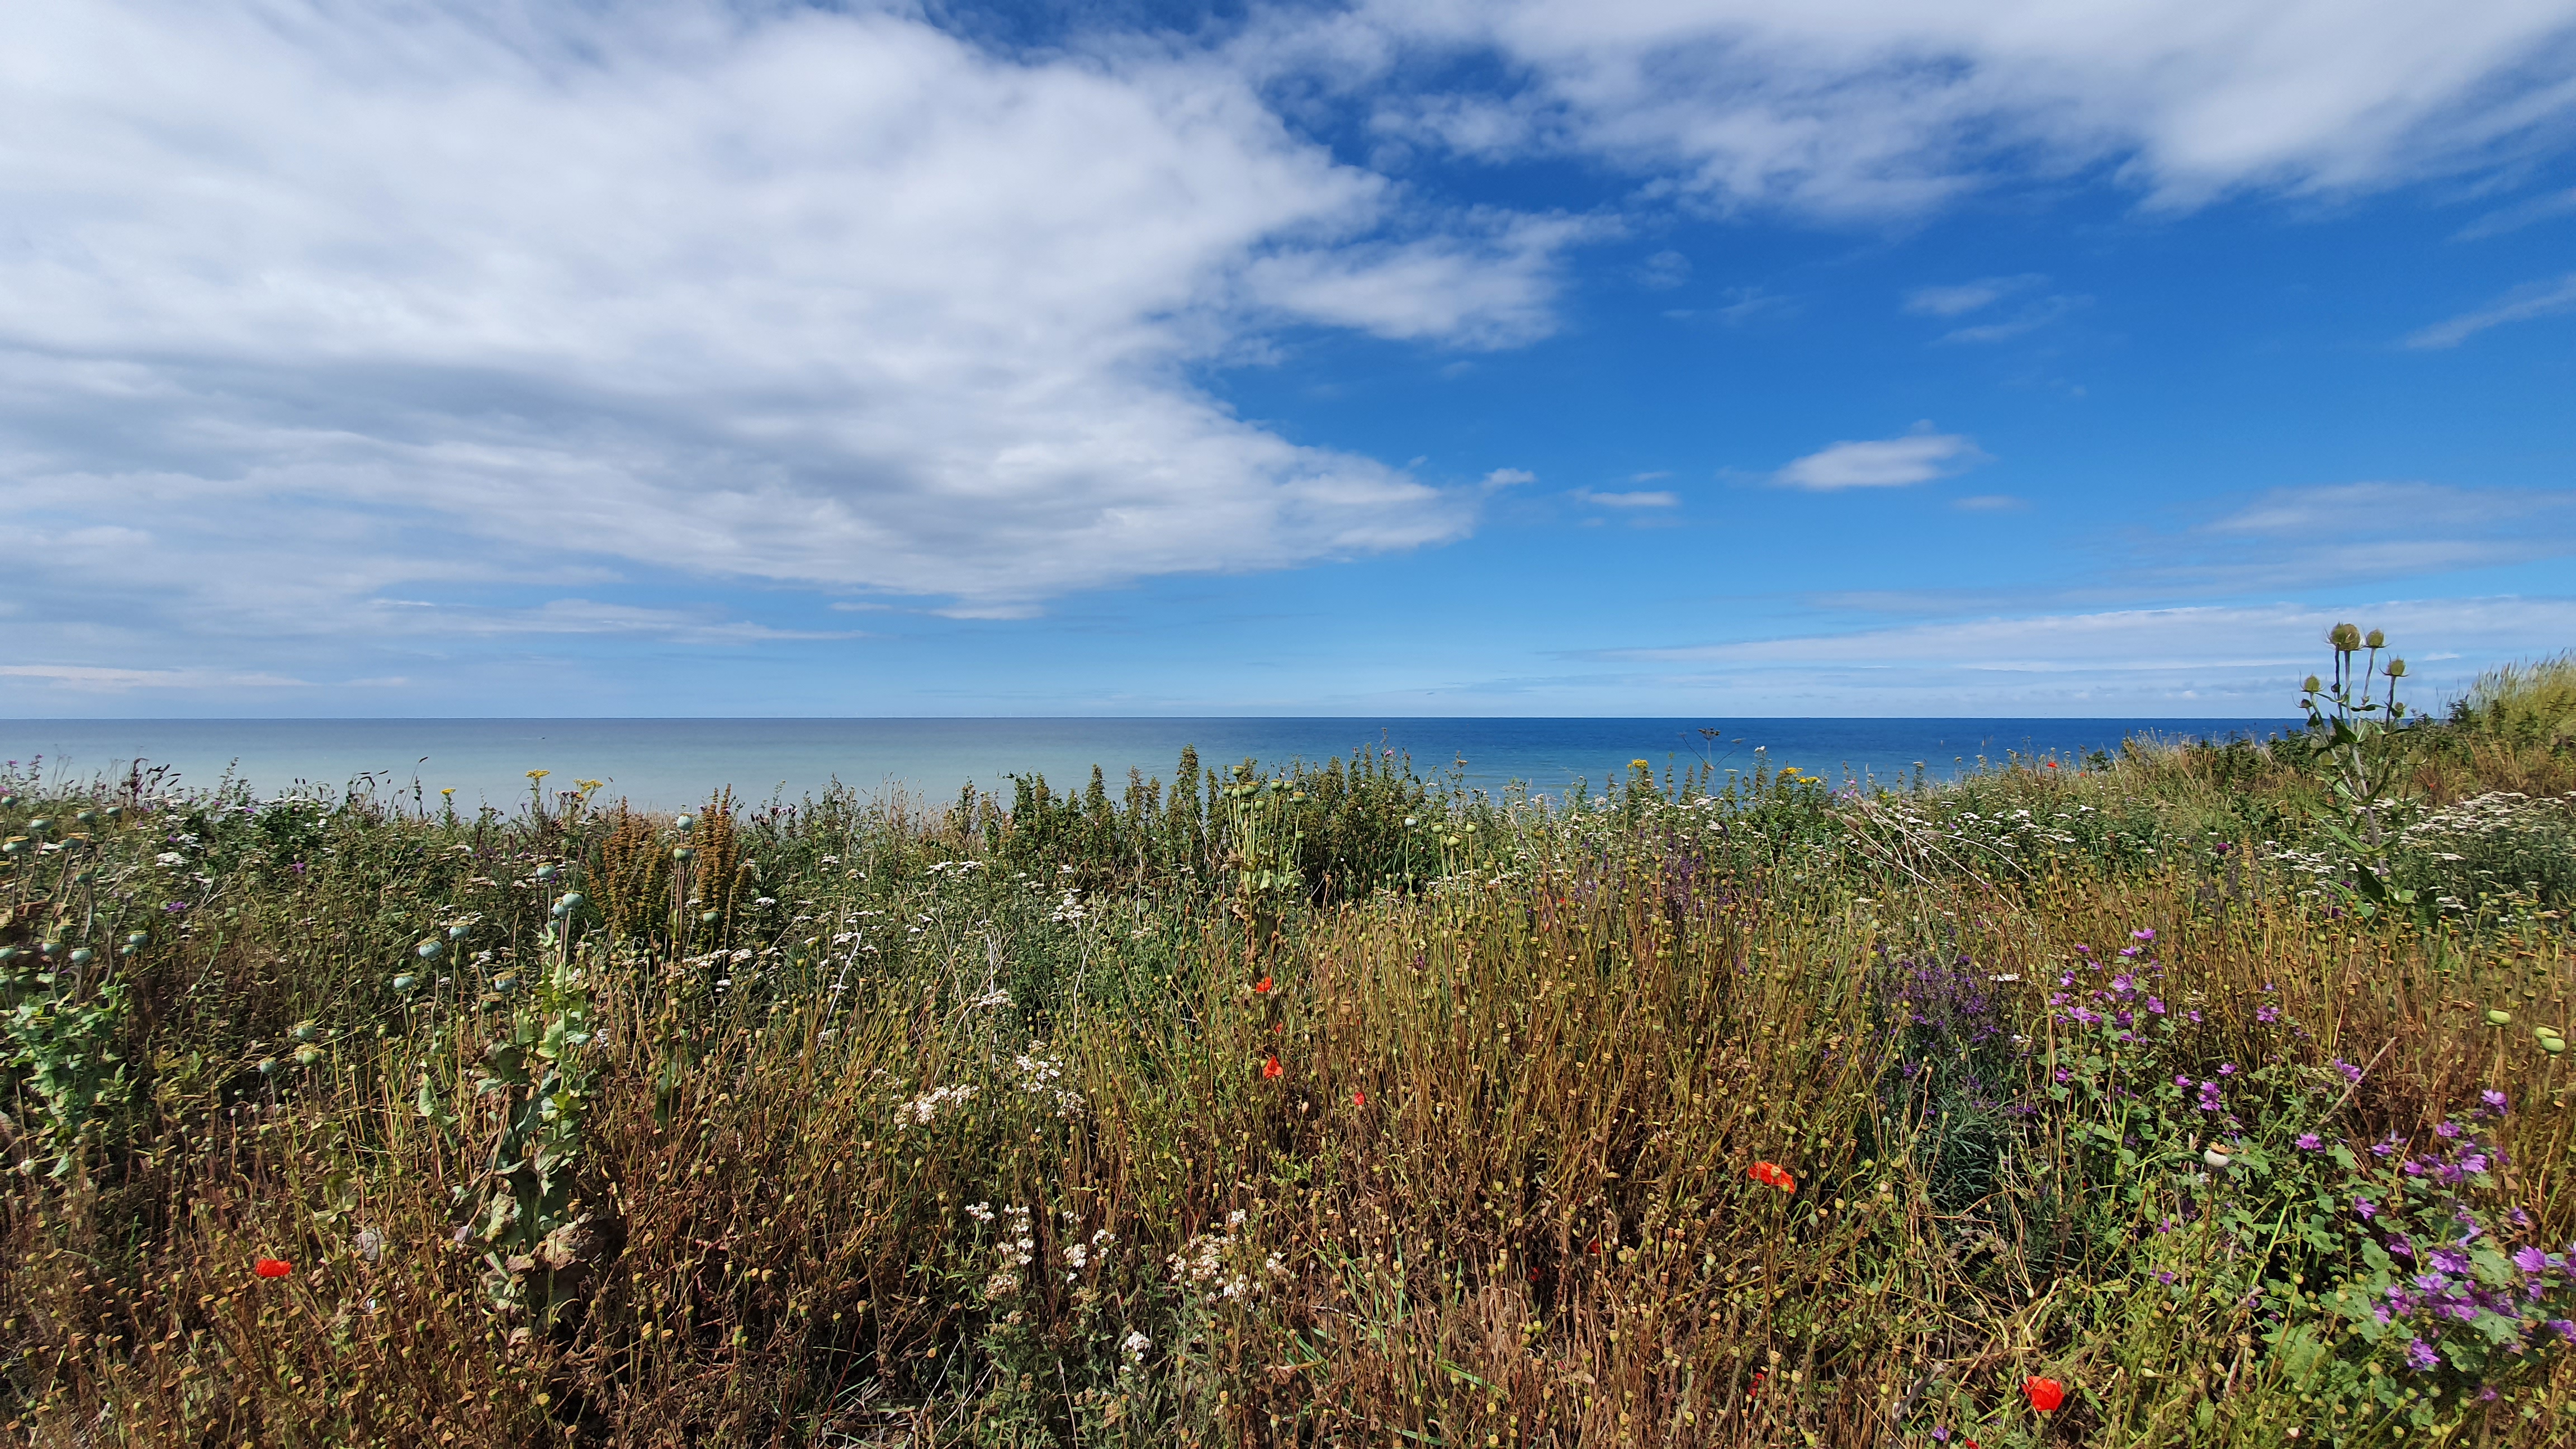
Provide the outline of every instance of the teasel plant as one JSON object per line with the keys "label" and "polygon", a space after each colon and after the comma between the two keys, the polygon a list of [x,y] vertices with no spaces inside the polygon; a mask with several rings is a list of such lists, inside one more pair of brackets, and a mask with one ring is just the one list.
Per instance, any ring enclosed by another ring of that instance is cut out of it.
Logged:
{"label": "teasel plant", "polygon": [[2323,833],[2352,856],[2352,887],[2364,909],[2414,906],[2414,894],[2385,882],[2395,833],[2386,818],[2396,804],[2405,758],[2403,732],[2410,713],[2396,693],[2407,672],[2406,662],[2389,650],[2384,631],[2338,622],[2325,636],[2334,656],[2330,681],[2311,674],[2304,682],[2300,701],[2312,735],[2321,743],[2316,757],[2337,817],[2319,820]]}

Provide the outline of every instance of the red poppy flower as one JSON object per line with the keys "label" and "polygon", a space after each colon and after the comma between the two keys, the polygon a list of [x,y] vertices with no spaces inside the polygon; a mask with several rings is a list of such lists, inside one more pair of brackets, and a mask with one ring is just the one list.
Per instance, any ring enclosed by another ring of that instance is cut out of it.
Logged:
{"label": "red poppy flower", "polygon": [[1276,1055],[1267,1058],[1261,1070],[1264,1080],[1275,1079],[1282,1075],[1283,1069]]}
{"label": "red poppy flower", "polygon": [[1355,1107],[1365,1107],[1367,1099],[1364,1091],[1355,1090],[1353,1094],[1353,1100]]}
{"label": "red poppy flower", "polygon": [[254,1262],[254,1271],[257,1276],[264,1278],[281,1278],[290,1274],[292,1270],[291,1263],[276,1258],[262,1257]]}
{"label": "red poppy flower", "polygon": [[1766,1373],[1762,1370],[1756,1370],[1749,1383],[1746,1396],[1748,1401],[1754,1398],[1759,1392]]}
{"label": "red poppy flower", "polygon": [[1778,1164],[1767,1161],[1758,1161],[1748,1169],[1748,1175],[1755,1180],[1777,1188],[1785,1193],[1795,1193],[1796,1180],[1793,1174]]}
{"label": "red poppy flower", "polygon": [[1255,985],[1253,989],[1258,993],[1269,993],[1273,987],[1273,982],[1271,976],[1265,975]]}
{"label": "red poppy flower", "polygon": [[2023,1386],[2023,1391],[2034,1409],[2042,1413],[2054,1412],[2064,1402],[2065,1388],[2060,1382],[2051,1378],[2034,1376],[2027,1379]]}
{"label": "red poppy flower", "polygon": [[2054,761],[2045,761],[2043,767],[2052,770],[2059,768],[2058,764]]}

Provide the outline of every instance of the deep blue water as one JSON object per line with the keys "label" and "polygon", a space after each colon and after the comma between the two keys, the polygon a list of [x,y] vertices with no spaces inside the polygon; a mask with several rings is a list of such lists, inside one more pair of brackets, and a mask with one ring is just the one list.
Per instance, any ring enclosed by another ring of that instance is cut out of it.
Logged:
{"label": "deep blue water", "polygon": [[1733,719],[1539,718],[978,719],[0,720],[0,757],[23,763],[41,757],[47,773],[82,777],[122,771],[136,758],[178,769],[181,785],[213,785],[229,770],[266,796],[305,782],[340,787],[363,774],[405,792],[455,786],[460,807],[484,800],[507,807],[527,797],[529,769],[550,769],[549,789],[586,777],[610,781],[603,798],[627,797],[640,806],[680,809],[727,783],[747,799],[818,792],[836,779],[871,794],[893,784],[932,796],[953,795],[964,782],[1006,789],[1008,772],[1043,772],[1052,786],[1080,786],[1097,763],[1117,786],[1131,766],[1167,780],[1185,743],[1218,768],[1251,756],[1269,766],[1385,747],[1409,753],[1425,775],[1461,770],[1468,785],[1494,787],[1516,780],[1553,795],[1580,777],[1597,788],[1642,756],[1658,768],[1711,760],[1723,768],[1749,769],[1758,746],[1773,767],[1794,764],[1814,773],[1910,776],[1918,761],[1937,778],[2015,753],[2077,756],[2136,735],[2221,737],[2291,729],[2283,720],[1818,718]]}

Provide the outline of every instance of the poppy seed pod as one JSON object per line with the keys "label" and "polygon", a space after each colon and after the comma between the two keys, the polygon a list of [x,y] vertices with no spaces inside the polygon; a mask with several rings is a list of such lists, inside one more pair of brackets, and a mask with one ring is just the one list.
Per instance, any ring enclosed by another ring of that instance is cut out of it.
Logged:
{"label": "poppy seed pod", "polygon": [[435,939],[421,941],[415,948],[416,955],[423,960],[434,960],[444,952],[444,943]]}
{"label": "poppy seed pod", "polygon": [[676,816],[674,822],[675,828],[683,834],[690,833],[695,823],[694,816],[687,814]]}
{"label": "poppy seed pod", "polygon": [[534,872],[534,878],[540,881],[551,881],[558,873],[559,867],[550,861],[537,866]]}

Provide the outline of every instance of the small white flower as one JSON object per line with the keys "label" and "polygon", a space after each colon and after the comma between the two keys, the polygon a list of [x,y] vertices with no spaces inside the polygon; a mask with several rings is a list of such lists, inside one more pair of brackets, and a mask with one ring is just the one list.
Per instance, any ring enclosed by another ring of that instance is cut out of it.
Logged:
{"label": "small white flower", "polygon": [[1151,1340],[1139,1331],[1131,1330],[1122,1341],[1121,1346],[1122,1351],[1132,1364],[1140,1362],[1145,1353],[1151,1349]]}

